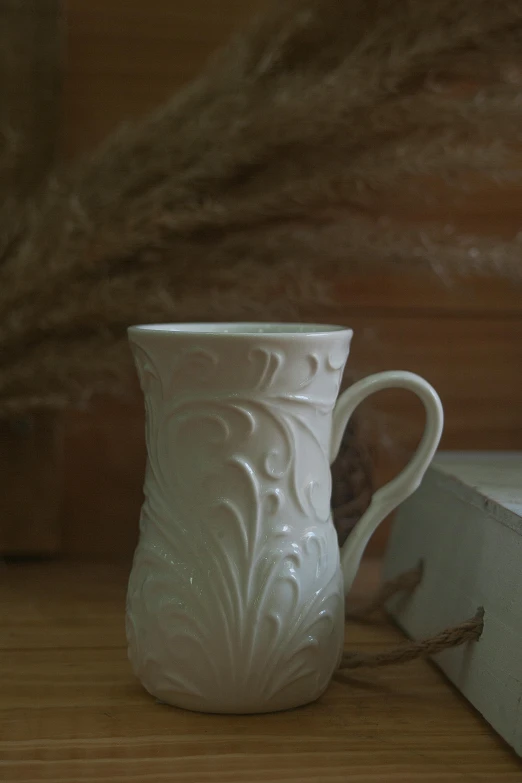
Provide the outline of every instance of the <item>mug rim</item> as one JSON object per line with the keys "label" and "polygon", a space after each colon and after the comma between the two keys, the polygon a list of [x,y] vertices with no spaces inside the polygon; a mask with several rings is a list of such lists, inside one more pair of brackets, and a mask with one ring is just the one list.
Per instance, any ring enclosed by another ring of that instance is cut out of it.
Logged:
{"label": "mug rim", "polygon": [[171,336],[186,336],[225,337],[229,338],[238,337],[271,337],[284,338],[330,336],[335,334],[344,333],[353,336],[353,330],[348,327],[342,325],[315,323],[281,322],[183,322],[140,324],[130,326],[127,330],[129,336],[150,334]]}

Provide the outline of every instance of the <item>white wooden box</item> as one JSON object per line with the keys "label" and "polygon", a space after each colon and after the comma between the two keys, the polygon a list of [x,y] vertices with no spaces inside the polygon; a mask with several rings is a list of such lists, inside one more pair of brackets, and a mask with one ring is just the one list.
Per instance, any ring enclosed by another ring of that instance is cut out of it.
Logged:
{"label": "white wooden box", "polygon": [[431,635],[473,616],[479,606],[485,607],[484,628],[480,641],[438,654],[433,660],[492,726],[518,753],[522,756],[522,453],[440,453],[417,491],[397,512],[385,560],[384,577],[390,579],[424,561],[423,581],[408,600],[392,599],[388,607],[391,614],[408,635],[415,639]]}

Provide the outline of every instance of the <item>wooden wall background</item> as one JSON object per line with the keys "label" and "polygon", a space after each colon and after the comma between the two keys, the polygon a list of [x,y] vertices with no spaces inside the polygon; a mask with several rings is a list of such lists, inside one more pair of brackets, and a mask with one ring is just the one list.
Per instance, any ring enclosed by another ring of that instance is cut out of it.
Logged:
{"label": "wooden wall background", "polygon": [[[442,446],[451,449],[522,449],[522,289],[500,281],[443,282],[425,274],[375,276],[338,280],[339,304],[336,312],[317,312],[313,317],[348,324],[356,330],[351,364],[358,374],[384,369],[408,369],[421,373],[437,387],[444,401],[447,423]],[[67,49],[60,145],[63,160],[70,161],[92,149],[119,122],[139,117],[169,96],[198,72],[210,52],[223,41],[242,20],[264,4],[262,0],[192,0],[190,4],[174,0],[65,0]],[[135,545],[144,461],[143,423],[140,399],[133,405],[100,399],[90,412],[69,412],[65,418],[65,470],[61,517],[61,551],[69,554],[95,556],[129,555]],[[496,189],[475,194],[451,215],[446,213],[444,189],[437,185],[434,201],[427,210],[399,193],[382,193],[376,207],[378,212],[407,222],[423,223],[447,219],[464,227],[507,236],[519,231],[522,208],[522,192]],[[420,405],[407,394],[390,392],[377,397],[366,415],[368,437],[378,445],[378,472],[382,479],[407,457],[423,426]],[[385,530],[373,542],[374,551],[384,546]]]}

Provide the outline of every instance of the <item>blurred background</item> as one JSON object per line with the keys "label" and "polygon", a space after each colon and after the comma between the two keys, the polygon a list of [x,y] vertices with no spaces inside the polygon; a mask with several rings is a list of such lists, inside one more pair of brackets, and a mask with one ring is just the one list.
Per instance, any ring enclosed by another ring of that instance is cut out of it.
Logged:
{"label": "blurred background", "polygon": [[[260,0],[146,0],[4,0],[0,6],[0,31],[15,46],[3,47],[0,69],[1,118],[25,135],[30,149],[16,175],[21,189],[34,189],[52,165],[65,166],[90,152],[120,123],[142,117],[198,74],[208,57],[244,19],[266,4]],[[350,325],[355,331],[350,367],[357,376],[384,369],[406,369],[420,373],[439,390],[446,412],[446,426],[442,444],[443,449],[522,449],[522,302],[519,287],[503,279],[472,277],[449,281],[423,271],[402,271],[369,276],[353,274],[337,281],[337,302],[327,310],[319,305],[313,319]],[[136,387],[125,401],[98,395],[84,411],[44,412],[4,420],[0,426],[0,554],[4,556],[77,556],[91,558],[130,557],[136,542],[145,454],[142,401]],[[514,186],[474,189],[458,208],[448,206],[444,183],[433,181],[426,184],[432,195],[424,204],[400,189],[376,194],[372,207],[379,217],[415,226],[448,220],[462,230],[509,237],[521,230],[522,190]],[[407,459],[422,430],[423,414],[419,403],[403,392],[389,392],[377,397],[360,413],[360,436],[371,451],[376,485],[388,478]],[[382,553],[388,530],[384,526],[371,544],[370,553]]]}

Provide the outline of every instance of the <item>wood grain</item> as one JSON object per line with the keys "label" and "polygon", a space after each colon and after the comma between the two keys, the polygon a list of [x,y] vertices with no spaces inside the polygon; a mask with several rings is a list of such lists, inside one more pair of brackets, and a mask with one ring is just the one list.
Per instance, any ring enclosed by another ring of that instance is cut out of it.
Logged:
{"label": "wood grain", "polygon": [[0,555],[48,555],[57,552],[61,546],[61,510],[63,479],[63,422],[60,416],[50,412],[37,412],[18,420],[10,421],[0,421],[0,472],[1,482],[0,505]]}
{"label": "wood grain", "polygon": [[[0,199],[3,205],[11,199],[24,198],[39,186],[53,163],[56,156],[63,70],[63,41],[62,10],[60,0],[4,0],[0,5],[0,136]],[[0,554],[48,554],[57,550],[60,544],[61,464],[61,422],[53,415],[36,412],[20,421],[0,421]]]}
{"label": "wood grain", "polygon": [[88,0],[64,0],[68,23],[68,63],[65,87],[64,150],[67,157],[74,157],[89,150],[120,123],[133,120],[155,108],[197,75],[212,52],[226,40],[242,21],[266,4],[266,0],[193,0],[189,4],[175,0]]}
{"label": "wood grain", "polygon": [[[449,315],[464,318],[470,315],[488,320],[493,318],[522,319],[522,281],[517,284],[502,278],[488,278],[477,276],[454,276],[443,279],[429,270],[410,269],[406,270],[382,270],[368,273],[354,272],[340,276],[332,281],[332,290],[340,313],[360,313],[366,315],[407,317],[411,316],[442,317]],[[495,223],[495,214],[490,214],[488,226]],[[336,313],[329,309],[323,316],[335,317]],[[484,232],[484,221],[480,229]],[[522,197],[519,205],[522,210]],[[314,317],[320,317],[318,311]]]}
{"label": "wood grain", "polygon": [[[349,684],[334,681],[325,696],[317,703],[290,712],[259,716],[220,716],[191,713],[158,704],[135,681],[126,658],[123,627],[124,590],[128,567],[109,565],[14,566],[0,570],[0,778],[7,783],[43,781],[99,781],[103,783],[176,781],[180,783],[251,783],[258,781],[294,783],[408,783],[472,781],[488,783],[521,783],[520,764],[477,715],[427,662],[358,674]],[[397,644],[402,636],[391,626],[352,626],[347,629],[348,648],[375,651]],[[366,592],[369,580],[363,576],[358,589]]]}
{"label": "wood grain", "polygon": [[61,111],[63,71],[64,30],[61,0],[3,0],[0,7],[0,131],[6,133],[8,149],[14,164],[9,171],[2,167],[2,194],[26,196],[39,185],[54,161],[58,150],[58,134]]}

